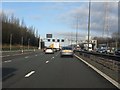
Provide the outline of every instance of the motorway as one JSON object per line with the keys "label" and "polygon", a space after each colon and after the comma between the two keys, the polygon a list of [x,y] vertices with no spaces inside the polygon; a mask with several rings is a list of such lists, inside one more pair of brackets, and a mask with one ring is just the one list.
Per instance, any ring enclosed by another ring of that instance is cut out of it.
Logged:
{"label": "motorway", "polygon": [[[53,54],[44,54],[44,52],[40,51],[34,51],[36,52],[31,52],[23,54],[13,55],[14,53],[9,55],[5,54],[5,56],[2,61],[2,88],[116,88],[116,87],[92,69],[74,56],[73,58],[71,57],[60,57],[60,52],[56,52]],[[4,54],[3,55],[4,57]]]}

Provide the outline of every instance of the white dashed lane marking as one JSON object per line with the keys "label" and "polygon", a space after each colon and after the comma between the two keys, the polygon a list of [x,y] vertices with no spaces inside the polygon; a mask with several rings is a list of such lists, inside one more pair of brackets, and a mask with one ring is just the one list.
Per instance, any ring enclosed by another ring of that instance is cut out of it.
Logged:
{"label": "white dashed lane marking", "polygon": [[11,55],[14,56],[21,55],[23,54],[13,54],[15,55]]}
{"label": "white dashed lane marking", "polygon": [[7,55],[5,56],[0,56],[0,57],[4,58],[2,57],[7,57],[11,55]]}
{"label": "white dashed lane marking", "polygon": [[54,59],[54,57],[50,58],[53,59]]}
{"label": "white dashed lane marking", "polygon": [[46,61],[46,63],[49,63],[49,61]]}
{"label": "white dashed lane marking", "polygon": [[25,76],[26,78],[30,76],[34,73],[36,72],[34,71],[32,71],[26,75]]}
{"label": "white dashed lane marking", "polygon": [[8,60],[3,62],[6,62],[4,63],[12,62],[12,60]]}
{"label": "white dashed lane marking", "polygon": [[39,55],[34,55],[37,56]]}
{"label": "white dashed lane marking", "polygon": [[24,57],[27,58],[28,58],[28,56]]}

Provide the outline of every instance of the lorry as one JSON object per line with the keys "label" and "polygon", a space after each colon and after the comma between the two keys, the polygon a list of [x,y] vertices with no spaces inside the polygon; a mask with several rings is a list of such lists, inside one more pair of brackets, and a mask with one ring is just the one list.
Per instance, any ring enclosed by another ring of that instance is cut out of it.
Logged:
{"label": "lorry", "polygon": [[54,49],[54,51],[59,51],[60,49],[60,43],[58,42],[53,42],[49,47]]}
{"label": "lorry", "polygon": [[79,51],[81,49],[80,46],[81,45],[75,45],[74,48],[75,51]]}
{"label": "lorry", "polygon": [[84,44],[84,50],[87,51],[92,51],[92,44],[89,44],[89,50],[88,48],[88,44],[86,44],[88,43]]}
{"label": "lorry", "polygon": [[59,39],[51,38],[48,38],[44,39],[44,46],[45,46],[44,50],[47,48],[51,48],[55,51],[59,51],[61,49],[61,45],[59,44],[61,44],[59,40],[59,43],[57,40]]}

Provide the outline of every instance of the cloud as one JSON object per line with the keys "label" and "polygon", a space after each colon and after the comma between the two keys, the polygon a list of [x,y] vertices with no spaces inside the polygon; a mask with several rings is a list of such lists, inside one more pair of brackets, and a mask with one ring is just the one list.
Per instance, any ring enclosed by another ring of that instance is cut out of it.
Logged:
{"label": "cloud", "polygon": [[[103,32],[103,28],[107,27],[105,25],[109,24],[108,25],[109,27],[108,28],[112,34],[115,30],[116,31],[119,29],[117,28],[118,26],[117,27],[118,22],[117,24],[118,20],[118,7],[117,3],[108,3],[108,5],[109,5],[107,9],[108,10],[107,13],[107,17],[105,11],[106,6],[105,8],[106,3],[102,3],[98,5],[98,4],[94,3],[93,5],[93,9],[94,8],[91,12],[91,29],[96,31]],[[95,7],[94,5],[95,4]]]}
{"label": "cloud", "polygon": [[43,18],[39,15],[32,15],[28,17],[32,19],[35,20],[41,20]]}
{"label": "cloud", "polygon": [[63,10],[64,8],[59,6],[58,4],[54,3],[52,4],[54,5],[48,6],[44,6],[40,7],[40,9],[48,11],[51,10]]}
{"label": "cloud", "polygon": [[[39,6],[40,11],[41,10],[48,11],[54,10],[55,11],[60,11],[68,9],[67,7],[72,7],[72,3],[70,2],[57,2],[53,1],[55,2],[47,2],[49,3],[42,2],[46,5],[42,6]],[[49,4],[49,5],[46,4],[50,3]]]}
{"label": "cloud", "polygon": [[[70,25],[71,28],[75,29],[77,26],[77,18],[76,20],[75,15],[78,15],[79,17],[79,24],[78,26],[82,33],[83,30],[87,30],[88,26],[88,3],[83,3],[83,5],[77,8],[73,8],[73,9],[65,13],[60,15],[59,18],[59,20],[60,18],[62,23],[68,23],[66,24]],[[103,32],[105,19],[106,18],[105,15],[105,2],[92,2],[91,5],[91,31],[93,32],[97,32],[101,33]],[[110,32],[111,33],[112,33],[118,30],[117,26],[118,27],[117,21],[118,23],[118,3],[114,2],[109,2],[108,5],[109,5],[108,10],[108,21]],[[107,24],[107,21],[106,22]]]}
{"label": "cloud", "polygon": [[15,12],[15,10],[13,9],[2,9],[2,11],[0,11],[0,13],[4,13],[8,15],[14,14]]}
{"label": "cloud", "polygon": [[[67,38],[75,40],[76,38],[76,32],[56,32],[55,35],[57,36],[61,36],[63,38]],[[81,32],[83,33],[78,32],[77,35],[78,40],[83,40],[85,38],[86,34],[87,33]]]}

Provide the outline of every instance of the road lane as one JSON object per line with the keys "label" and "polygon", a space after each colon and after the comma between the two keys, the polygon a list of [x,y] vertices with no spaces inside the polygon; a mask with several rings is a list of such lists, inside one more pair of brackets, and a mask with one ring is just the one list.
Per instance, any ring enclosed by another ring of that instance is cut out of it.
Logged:
{"label": "road lane", "polygon": [[[25,75],[29,72],[34,69],[35,70],[39,68],[43,69],[43,65],[44,67],[46,63],[45,63],[48,59],[50,61],[52,57],[56,55],[58,53],[45,55],[42,51],[42,53],[39,53],[38,56],[34,56],[36,55],[34,54],[28,58],[27,59],[23,57],[17,59],[19,60],[15,61],[17,60],[12,60],[15,62],[7,63],[3,64],[3,75],[4,77],[6,72],[7,74],[8,70],[6,69],[10,68],[9,69],[15,69],[15,72],[11,72],[12,73],[13,73],[15,74],[11,76],[13,77],[8,77],[7,79],[3,80],[3,87],[8,87],[12,85],[10,84],[13,84],[19,81],[20,80],[22,80]],[[10,70],[9,71],[8,75],[10,72]],[[5,71],[4,69],[5,67]]]}
{"label": "road lane", "polygon": [[9,55],[5,55],[3,52],[1,57],[3,58],[2,59],[3,62],[10,59],[19,58],[27,55],[31,55],[37,53],[35,54],[43,52],[40,50],[38,50],[34,52],[33,51],[29,52],[23,52],[25,53],[18,52],[14,53],[16,52],[12,53],[9,52]]}
{"label": "road lane", "polygon": [[[17,50],[13,51],[2,51],[2,56],[5,57],[14,55],[18,55],[22,54],[22,50]],[[24,53],[30,53],[34,52],[34,50],[24,50],[23,54]],[[40,51],[41,50],[37,50],[35,51]]]}
{"label": "road lane", "polygon": [[[49,54],[45,55],[43,59],[46,61],[49,60],[49,63],[46,64],[41,62],[38,58],[40,58],[40,56],[36,57],[34,57],[34,62],[32,59],[29,63],[30,66],[24,67],[25,68],[29,68],[31,67],[31,69],[29,69],[25,75],[32,70],[33,70],[36,72],[29,77],[30,78],[26,78],[23,76],[17,78],[21,78],[7,87],[14,88],[116,88],[112,84],[102,77],[97,73],[90,68],[82,62],[77,59],[78,58],[65,57],[61,58],[59,54],[59,52],[58,52],[54,54]],[[9,84],[12,79],[13,81],[13,78],[10,78],[7,84]],[[3,81],[4,87],[6,87],[6,82],[4,83]],[[19,70],[19,72],[23,72]],[[52,59],[50,58],[55,57]],[[41,66],[38,64],[41,64]],[[34,65],[36,66],[33,66]],[[15,77],[14,78],[15,80]]]}

